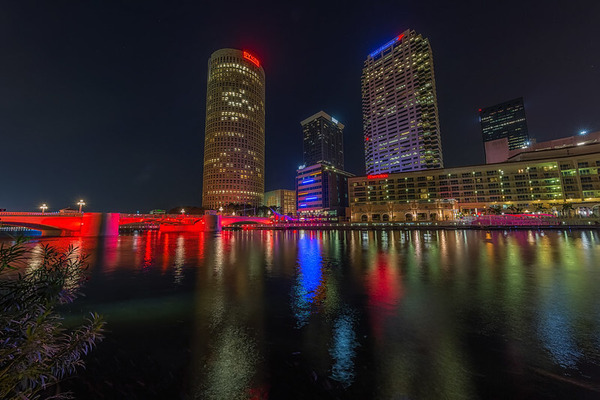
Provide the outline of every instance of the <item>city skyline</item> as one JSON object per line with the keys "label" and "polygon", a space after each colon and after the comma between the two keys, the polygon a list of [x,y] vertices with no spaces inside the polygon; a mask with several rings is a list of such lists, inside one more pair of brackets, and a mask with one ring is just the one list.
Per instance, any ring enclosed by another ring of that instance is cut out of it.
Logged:
{"label": "city skyline", "polygon": [[[364,174],[360,104],[360,74],[364,56],[409,27],[429,38],[433,49],[444,157],[446,167],[482,163],[483,153],[476,109],[519,96],[525,97],[530,134],[541,141],[571,135],[583,130],[598,130],[597,99],[581,88],[598,86],[598,26],[592,23],[593,8],[599,5],[557,7],[543,3],[522,5],[520,15],[509,14],[510,7],[491,6],[478,12],[464,5],[451,8],[412,4],[393,6],[377,23],[366,20],[358,7],[337,10],[337,19],[326,28],[312,18],[311,10],[285,6],[261,16],[242,7],[231,16],[237,27],[216,37],[203,33],[214,31],[213,25],[199,28],[198,20],[218,11],[197,6],[164,7],[151,1],[143,6],[80,5],[76,7],[43,5],[34,9],[25,4],[3,5],[3,15],[12,22],[3,25],[2,53],[5,57],[0,74],[3,83],[2,142],[7,149],[2,158],[9,168],[0,197],[0,208],[36,210],[43,202],[55,210],[85,199],[90,210],[115,210],[132,211],[183,204],[199,204],[202,171],[203,105],[206,83],[206,58],[219,47],[244,48],[254,52],[270,77],[267,87],[266,160],[266,190],[292,186],[296,167],[301,160],[301,132],[296,123],[319,108],[344,122],[348,172]],[[507,40],[506,25],[518,40]],[[549,41],[548,33],[560,31],[560,35]],[[315,96],[317,87],[328,89]],[[331,55],[334,44],[342,47]],[[323,6],[334,12],[333,4]]]}

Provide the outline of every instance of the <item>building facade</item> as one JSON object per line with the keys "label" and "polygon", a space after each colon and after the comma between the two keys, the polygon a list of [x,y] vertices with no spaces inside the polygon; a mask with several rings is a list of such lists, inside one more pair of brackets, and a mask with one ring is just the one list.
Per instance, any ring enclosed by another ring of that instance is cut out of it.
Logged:
{"label": "building facade", "polygon": [[[576,153],[580,151],[577,147],[596,143],[600,143],[600,131],[593,132],[581,131],[578,135],[560,138],[542,142],[538,142],[531,140],[529,145],[525,148],[520,148],[513,150],[509,150],[507,138],[496,139],[485,143],[486,153],[486,163],[494,163],[521,159],[520,153],[524,153],[525,157],[531,158],[536,152],[548,150],[557,150],[561,151],[570,148],[566,153]],[[542,154],[548,154],[547,152]]]}
{"label": "building facade", "polygon": [[297,170],[296,184],[297,202],[297,209],[298,217],[302,220],[339,221],[346,219],[346,209],[348,206],[348,179],[354,175],[326,164],[316,164],[309,166],[303,166]]}
{"label": "building facade", "polygon": [[296,216],[296,191],[294,190],[279,189],[264,193],[264,205],[268,207],[277,208],[276,212],[277,211],[283,214],[290,216]]}
{"label": "building facade", "polygon": [[258,59],[248,52],[234,49],[222,49],[214,52],[209,59],[206,112],[202,207],[214,209],[231,204],[249,204],[253,206],[259,206],[263,203],[265,163],[265,73]]}
{"label": "building facade", "polygon": [[351,221],[416,221],[448,220],[455,216],[488,213],[492,207],[500,212],[513,213],[528,212],[561,213],[566,208],[586,211],[582,215],[600,212],[600,143],[577,147],[577,154],[572,154],[573,150],[565,149],[561,152],[552,150],[520,154],[523,160],[487,165],[481,165],[394,174],[374,174],[349,179]]}
{"label": "building facade", "polygon": [[364,63],[362,75],[362,104],[366,170],[368,174],[392,173],[443,167],[443,161],[432,51],[428,39],[411,30],[407,30],[368,55]]}
{"label": "building facade", "polygon": [[301,122],[303,133],[303,156],[305,165],[312,165],[320,163],[325,163],[343,170],[344,166],[343,135],[344,125],[323,111],[322,110]]}
{"label": "building facade", "polygon": [[530,145],[530,140],[527,126],[524,103],[522,97],[481,109],[479,109],[479,115],[486,157],[486,163],[491,163],[496,161],[489,153],[487,142],[496,140],[506,138],[508,142],[508,150],[513,150],[525,148]]}

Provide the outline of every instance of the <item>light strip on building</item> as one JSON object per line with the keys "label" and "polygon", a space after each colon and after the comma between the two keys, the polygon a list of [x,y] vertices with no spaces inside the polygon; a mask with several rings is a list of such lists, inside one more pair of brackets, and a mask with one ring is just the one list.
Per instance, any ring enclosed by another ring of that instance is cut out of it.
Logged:
{"label": "light strip on building", "polygon": [[396,37],[379,48],[373,52],[368,55],[371,57],[373,57],[395,43],[399,41],[403,38],[404,34],[400,34],[400,35]]}
{"label": "light strip on building", "polygon": [[388,178],[388,174],[386,173],[382,173],[384,174],[372,174],[367,176],[367,179],[383,179]]}

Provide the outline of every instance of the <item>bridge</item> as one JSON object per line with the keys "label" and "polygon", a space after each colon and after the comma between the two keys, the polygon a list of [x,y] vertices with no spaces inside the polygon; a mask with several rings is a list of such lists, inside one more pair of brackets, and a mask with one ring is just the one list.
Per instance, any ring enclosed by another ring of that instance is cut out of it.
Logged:
{"label": "bridge", "polygon": [[23,227],[40,231],[42,236],[111,236],[118,235],[120,229],[154,229],[163,232],[187,232],[220,231],[222,227],[255,224],[265,225],[273,223],[272,219],[261,217],[228,216],[214,215],[154,214],[89,213],[70,213],[8,212],[0,212],[0,226]]}
{"label": "bridge", "polygon": [[23,227],[35,230],[40,231],[42,236],[110,236],[118,233],[119,213],[78,213],[74,212],[62,213],[16,212],[0,212],[0,226]]}
{"label": "bridge", "polygon": [[274,223],[271,219],[263,217],[228,216],[216,215],[197,215],[175,214],[120,214],[119,225],[120,228],[147,229],[156,229],[162,232],[189,232],[212,231],[220,231],[222,227],[226,227],[239,226],[253,224],[268,225]]}

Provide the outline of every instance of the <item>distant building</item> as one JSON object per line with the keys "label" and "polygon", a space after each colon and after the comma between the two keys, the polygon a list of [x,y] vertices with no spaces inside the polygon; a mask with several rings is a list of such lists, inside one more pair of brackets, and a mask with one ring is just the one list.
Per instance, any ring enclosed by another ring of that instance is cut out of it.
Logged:
{"label": "distant building", "polygon": [[303,133],[303,156],[305,165],[311,165],[319,163],[329,164],[339,169],[344,169],[343,133],[344,125],[323,111],[322,110],[301,122]]}
{"label": "distant building", "polygon": [[[591,144],[600,143],[600,131],[588,133],[584,131],[577,135],[541,142],[537,142],[532,139],[527,147],[509,150],[507,138],[493,140],[485,143],[486,149],[486,162],[489,164],[521,159],[519,154],[523,153],[523,157],[534,157],[537,152],[554,149],[555,150],[564,149],[566,154],[575,154],[580,150],[575,147]],[[546,155],[549,153],[542,153]]]}
{"label": "distant building", "polygon": [[294,190],[279,189],[264,193],[264,205],[268,207],[277,207],[280,213],[291,216],[296,216],[296,191]]}
{"label": "distant building", "polygon": [[407,30],[368,55],[364,63],[362,75],[362,104],[366,170],[368,174],[391,173],[443,167],[443,160],[432,51],[428,40],[412,30]]}
{"label": "distant building", "polygon": [[508,145],[508,150],[513,150],[525,148],[530,145],[530,140],[527,125],[524,105],[522,97],[481,109],[479,109],[479,115],[486,157],[486,163],[491,163],[496,162],[493,155],[494,151],[487,143],[496,140],[506,138]]}
{"label": "distant building", "polygon": [[316,164],[308,166],[303,166],[297,170],[296,184],[297,200],[297,211],[299,218],[307,220],[336,221],[346,220],[346,209],[348,206],[348,179],[355,175],[325,164]]}
{"label": "distant building", "polygon": [[508,162],[392,174],[376,174],[349,178],[349,188],[351,220],[356,222],[389,221],[435,221],[451,219],[458,215],[470,215],[488,212],[490,206],[507,213],[524,212],[539,212],[556,214],[569,207],[583,215],[600,212],[600,141],[569,147],[520,152]]}
{"label": "distant building", "polygon": [[214,52],[210,58],[208,68],[203,185],[202,204],[204,208],[215,209],[232,203],[258,206],[262,204],[264,191],[265,141],[265,74],[258,59],[248,52],[234,49],[221,49]]}

